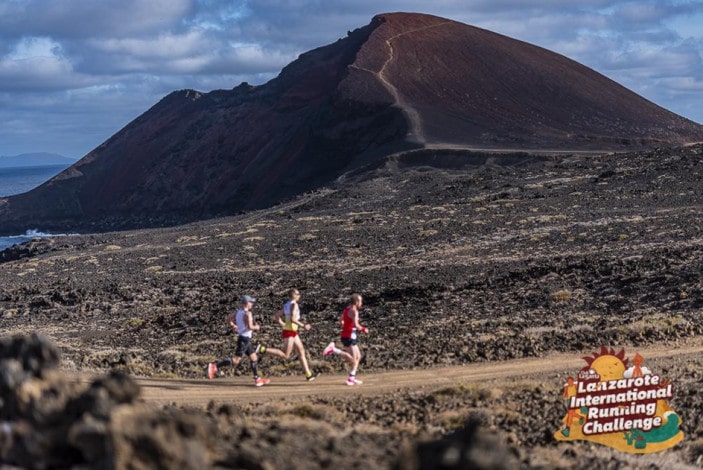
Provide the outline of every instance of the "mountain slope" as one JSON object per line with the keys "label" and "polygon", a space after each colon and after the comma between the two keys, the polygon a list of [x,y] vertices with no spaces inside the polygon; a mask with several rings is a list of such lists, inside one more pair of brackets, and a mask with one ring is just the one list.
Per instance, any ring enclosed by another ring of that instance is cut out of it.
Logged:
{"label": "mountain slope", "polygon": [[170,224],[264,207],[334,180],[343,172],[406,149],[448,146],[509,149],[619,150],[703,141],[703,127],[661,108],[578,63],[538,47],[460,23],[428,15],[395,13],[375,16],[370,24],[327,46],[307,52],[283,69],[278,77],[259,87],[244,83],[231,90],[219,90],[208,93],[186,90],[173,92],[60,175],[30,193],[0,200],[0,232],[11,233],[33,227],[90,231]]}
{"label": "mountain slope", "polygon": [[354,65],[355,69],[374,73],[397,90],[399,103],[414,122],[415,139],[426,144],[447,143],[505,148],[580,149],[612,149],[700,141],[701,126],[674,114],[648,101],[600,74],[559,54],[488,31],[436,17],[395,13],[362,48]]}

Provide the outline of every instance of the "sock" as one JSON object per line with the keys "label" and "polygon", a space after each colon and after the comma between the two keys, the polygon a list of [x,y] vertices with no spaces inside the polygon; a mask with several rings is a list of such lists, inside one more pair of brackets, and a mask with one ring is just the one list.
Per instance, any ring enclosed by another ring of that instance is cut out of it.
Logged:
{"label": "sock", "polygon": [[258,379],[259,378],[257,366],[257,362],[253,361],[251,363],[251,369],[253,373],[254,379]]}
{"label": "sock", "polygon": [[222,367],[228,366],[232,366],[233,364],[233,362],[231,358],[227,358],[217,362],[216,365],[218,369]]}
{"label": "sock", "polygon": [[351,377],[355,377],[357,371],[356,370],[352,370],[349,375]]}

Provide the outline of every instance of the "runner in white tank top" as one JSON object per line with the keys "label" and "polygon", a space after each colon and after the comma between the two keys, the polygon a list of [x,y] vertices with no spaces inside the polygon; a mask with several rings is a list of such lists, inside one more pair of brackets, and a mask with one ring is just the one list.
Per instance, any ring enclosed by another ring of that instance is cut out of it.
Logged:
{"label": "runner in white tank top", "polygon": [[249,327],[245,321],[247,312],[243,309],[239,309],[236,314],[236,323],[238,334],[241,336],[247,337],[251,339],[253,335],[253,331]]}
{"label": "runner in white tank top", "polygon": [[269,383],[269,378],[259,377],[258,370],[258,359],[257,352],[259,352],[260,345],[255,348],[251,343],[253,331],[259,331],[261,326],[254,322],[253,315],[251,311],[256,300],[255,298],[247,295],[242,297],[242,308],[237,311],[236,315],[227,315],[227,324],[237,333],[237,344],[235,353],[233,357],[229,357],[216,362],[209,363],[207,369],[207,374],[210,379],[215,378],[219,369],[223,367],[230,366],[236,367],[241,361],[245,354],[249,357],[252,371],[256,386],[258,387]]}
{"label": "runner in white tank top", "polygon": [[262,346],[260,354],[269,353],[284,359],[289,359],[294,349],[297,352],[300,363],[305,373],[306,380],[312,381],[320,374],[311,372],[308,364],[305,349],[298,333],[301,327],[304,331],[309,331],[312,326],[308,323],[303,323],[300,319],[300,309],[298,303],[300,296],[300,292],[296,289],[289,289],[288,294],[289,300],[285,303],[280,311],[276,315],[276,319],[282,327],[282,333],[284,344],[282,349],[273,348]]}

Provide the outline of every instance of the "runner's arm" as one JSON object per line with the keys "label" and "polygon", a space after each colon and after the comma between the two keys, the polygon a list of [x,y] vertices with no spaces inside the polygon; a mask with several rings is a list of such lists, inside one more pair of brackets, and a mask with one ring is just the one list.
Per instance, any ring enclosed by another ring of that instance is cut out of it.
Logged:
{"label": "runner's arm", "polygon": [[297,303],[294,303],[294,307],[293,305],[294,310],[293,314],[291,316],[292,322],[296,324],[300,327],[306,330],[310,330],[312,326],[309,324],[305,323],[300,320],[300,310]]}
{"label": "runner's arm", "polygon": [[253,316],[251,312],[246,312],[244,319],[245,323],[249,329],[253,331],[257,331],[260,330],[260,325],[254,323],[254,321]]}
{"label": "runner's arm", "polygon": [[281,309],[276,313],[275,317],[280,326],[283,327],[285,326],[285,322],[283,319],[283,310]]}
{"label": "runner's arm", "polygon": [[238,328],[236,324],[235,319],[236,318],[235,313],[231,313],[226,316],[226,323],[235,333],[238,332]]}
{"label": "runner's arm", "polygon": [[368,328],[364,326],[361,325],[359,319],[359,313],[357,309],[352,310],[352,320],[356,329],[364,333],[368,333]]}

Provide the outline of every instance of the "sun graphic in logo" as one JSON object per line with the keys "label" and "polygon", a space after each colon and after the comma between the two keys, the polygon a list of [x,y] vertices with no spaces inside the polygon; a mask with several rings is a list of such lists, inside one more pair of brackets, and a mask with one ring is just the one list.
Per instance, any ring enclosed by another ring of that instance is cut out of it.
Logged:
{"label": "sun graphic in logo", "polygon": [[628,360],[625,357],[625,351],[623,347],[617,354],[614,349],[601,346],[600,353],[594,352],[592,356],[587,356],[582,358],[588,363],[588,368],[599,374],[601,381],[605,381],[621,379],[627,367]]}

